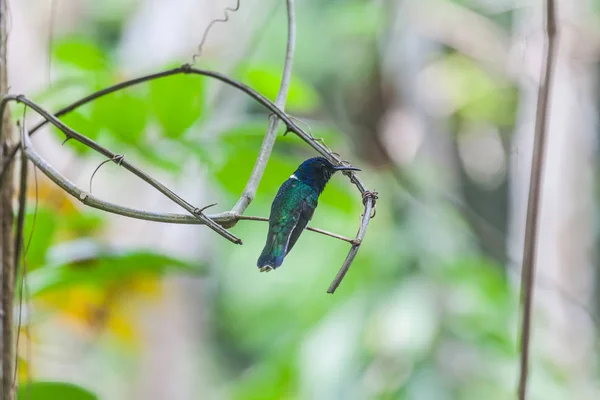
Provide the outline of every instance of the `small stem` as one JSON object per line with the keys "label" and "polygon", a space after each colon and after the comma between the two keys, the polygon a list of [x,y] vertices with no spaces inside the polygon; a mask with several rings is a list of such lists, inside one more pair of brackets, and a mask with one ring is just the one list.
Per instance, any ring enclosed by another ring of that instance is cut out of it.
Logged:
{"label": "small stem", "polygon": [[[242,194],[232,210],[236,214],[243,214],[249,205],[253,200],[269,159],[276,140],[280,120],[274,116],[269,117],[269,125],[261,146],[261,148],[250,177]],[[287,0],[288,28],[288,36],[285,60],[282,78],[279,91],[276,99],[275,104],[282,112],[284,111],[292,75],[293,55],[294,55],[296,36],[296,30],[294,4],[294,0]]]}
{"label": "small stem", "polygon": [[546,14],[547,49],[545,62],[543,66],[542,77],[538,92],[538,101],[536,113],[536,121],[534,131],[534,146],[533,151],[524,243],[521,288],[522,307],[521,348],[520,369],[518,395],[520,400],[526,400],[529,363],[529,348],[534,285],[537,254],[537,246],[542,180],[546,149],[548,108],[556,47],[556,24],[555,5],[553,0],[546,0]]}
{"label": "small stem", "polygon": [[[240,239],[206,216],[195,207],[184,200],[165,186],[124,159],[120,159],[119,164],[140,178],[148,183],[160,192],[194,216],[204,222],[204,224],[225,238],[237,244],[243,243]],[[24,103],[49,121],[64,133],[68,137],[76,140],[110,159],[114,159],[117,155],[90,139],[73,130],[64,124],[54,116],[32,101],[23,96],[16,96],[16,101]],[[29,137],[26,133],[22,133],[21,140],[24,143],[23,137],[27,139],[27,145],[30,149],[29,156],[32,148]],[[78,194],[84,197],[80,200],[84,200],[90,195],[84,192]],[[64,190],[66,186],[61,186]]]}
{"label": "small stem", "polygon": [[365,207],[358,233],[355,240],[358,241],[358,244],[353,245],[348,254],[342,266],[327,291],[327,293],[332,294],[335,292],[348,271],[361,245],[371,218],[371,214],[374,206],[374,198],[368,197],[365,202]]}
{"label": "small stem", "polygon": [[19,206],[18,210],[16,232],[14,249],[15,269],[15,277],[17,273],[20,263],[21,252],[23,248],[24,226],[26,212],[27,194],[28,166],[29,159],[23,155],[21,162],[20,178],[19,198],[18,202]]}
{"label": "small stem", "polygon": [[[318,228],[314,228],[309,226],[306,230],[321,234],[347,242],[354,245],[361,243],[356,240],[358,239],[353,239],[340,235],[324,230]],[[246,216],[240,215],[236,218],[239,220],[256,221],[269,222],[269,218],[262,217]]]}

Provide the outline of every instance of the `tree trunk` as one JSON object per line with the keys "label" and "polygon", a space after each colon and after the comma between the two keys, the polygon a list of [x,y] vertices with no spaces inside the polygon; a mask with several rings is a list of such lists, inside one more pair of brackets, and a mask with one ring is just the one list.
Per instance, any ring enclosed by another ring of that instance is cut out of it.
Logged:
{"label": "tree trunk", "polygon": [[[14,280],[15,272],[13,248],[13,218],[12,199],[14,189],[12,165],[6,176],[6,181],[0,187],[0,256],[2,261],[0,282],[1,318],[1,331],[2,337],[0,341],[2,358],[1,367],[2,377],[0,391],[3,400],[10,400],[14,399],[12,387],[14,358],[13,351],[13,314]],[[8,90],[7,77],[7,26],[10,20],[7,0],[0,0],[0,92],[2,96],[6,95]],[[0,132],[0,165],[4,163],[4,158],[11,141],[12,129],[10,122],[10,114],[7,110],[2,117],[2,128]]]}

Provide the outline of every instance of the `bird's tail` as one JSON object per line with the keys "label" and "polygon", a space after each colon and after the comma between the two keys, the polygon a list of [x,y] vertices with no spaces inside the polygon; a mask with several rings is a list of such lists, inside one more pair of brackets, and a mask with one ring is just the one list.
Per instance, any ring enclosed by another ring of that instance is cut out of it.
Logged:
{"label": "bird's tail", "polygon": [[278,268],[283,262],[286,253],[287,241],[285,240],[281,240],[277,234],[271,234],[268,238],[265,246],[258,260],[257,265],[261,271],[267,271]]}

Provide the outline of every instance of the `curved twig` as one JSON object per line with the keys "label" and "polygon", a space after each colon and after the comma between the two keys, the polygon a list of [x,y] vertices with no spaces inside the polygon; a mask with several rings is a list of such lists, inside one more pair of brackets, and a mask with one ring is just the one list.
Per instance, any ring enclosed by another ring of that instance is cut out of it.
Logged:
{"label": "curved twig", "polygon": [[[297,124],[275,105],[262,95],[251,88],[224,75],[217,72],[197,69],[187,65],[159,73],[149,75],[115,85],[94,93],[60,110],[55,116],[64,115],[89,102],[115,91],[144,82],[182,73],[202,75],[216,79],[242,91],[273,113],[286,124],[287,130],[293,132],[300,138],[319,153],[337,165],[342,163],[341,158],[320,142],[314,140],[311,135],[300,128]],[[110,212],[132,217],[162,222],[183,223],[189,223],[175,214],[162,214],[145,212],[112,204],[104,208],[102,204],[98,203],[98,199],[82,191],[85,195],[85,199],[90,198],[88,205]],[[50,117],[34,126],[29,133],[29,136],[49,122],[58,127],[63,127],[77,135],[82,143],[94,146],[107,157],[112,158],[115,154],[105,149],[69,128],[54,116],[42,109],[41,116]],[[208,219],[225,227],[233,226],[237,221],[237,215],[232,212],[225,212],[212,216]],[[367,189],[354,172],[345,172],[345,174],[357,188],[362,195]],[[17,101],[17,96],[11,95],[3,98],[0,102],[0,114],[4,110],[9,101]],[[16,154],[21,145],[19,142],[13,149],[11,155]],[[355,254],[358,250],[358,244],[350,250]],[[42,108],[28,99],[29,103],[35,105],[38,110]],[[356,239],[361,241],[360,229]],[[347,270],[349,264],[345,263],[342,268]],[[345,274],[340,271],[336,280]],[[333,290],[339,286],[338,282]],[[4,165],[8,165],[9,159]],[[350,261],[355,257],[351,256]]]}
{"label": "curved twig", "polygon": [[[299,127],[296,123],[275,105],[265,97],[246,85],[218,72],[194,68],[187,64],[182,65],[182,66],[158,73],[152,74],[137,78],[114,85],[91,94],[70,105],[63,108],[56,113],[54,117],[60,117],[92,101],[109,94],[138,84],[178,74],[194,74],[209,77],[218,80],[243,92],[274,114],[287,125],[287,130],[294,133],[319,153],[337,165],[341,163],[340,157]],[[0,174],[0,183],[4,182],[5,168],[12,159],[22,144],[18,142],[13,148],[2,167]],[[16,96],[12,95],[3,98],[0,102],[0,114],[4,110],[8,102],[16,100]],[[351,180],[359,189],[362,194],[366,189],[353,173],[349,176],[356,178]],[[50,121],[44,120],[30,129],[29,134],[33,134]]]}
{"label": "curved twig", "polygon": [[[269,119],[269,124],[262,143],[261,148],[250,177],[238,201],[231,210],[235,213],[242,215],[254,198],[259,184],[262,178],[276,140],[279,123],[279,119],[272,116]],[[281,83],[279,91],[274,104],[283,112],[286,102],[292,75],[293,55],[294,55],[296,36],[296,30],[294,6],[294,0],[287,0],[288,22],[288,36],[286,54]]]}
{"label": "curved twig", "polygon": [[371,219],[371,214],[374,209],[377,196],[375,192],[364,192],[367,193],[371,193],[371,195],[366,195],[364,198],[365,209],[362,216],[361,224],[355,239],[357,243],[353,245],[337,275],[327,291],[327,293],[333,294],[338,287],[348,271],[357,253],[366,233],[367,228]]}
{"label": "curved twig", "polygon": [[[25,145],[23,150],[26,157],[50,179],[67,192],[87,206],[108,212],[133,218],[157,222],[180,224],[194,224],[203,225],[204,221],[190,215],[170,213],[158,213],[140,210],[132,208],[120,206],[116,204],[102,200],[91,194],[84,191],[71,182],[42,158],[32,145],[28,135],[22,135]],[[237,215],[230,212],[206,216],[220,225],[226,225],[240,220],[269,222],[269,218]],[[356,245],[358,241],[343,236],[320,229],[307,226],[307,230],[322,234],[328,236]],[[203,210],[216,204],[210,204],[202,209]]]}
{"label": "curved twig", "polygon": [[[124,158],[124,155],[120,155],[118,154],[113,157],[113,158],[105,160],[98,165],[90,177],[89,184],[89,192],[91,195],[92,191],[92,185],[93,179],[95,175],[103,165],[111,161],[115,162],[117,165],[121,166],[121,164]],[[204,208],[200,210],[202,211],[206,208]]]}
{"label": "curved twig", "polygon": [[226,23],[229,19],[228,11],[234,12],[238,11],[240,7],[240,0],[237,0],[236,6],[234,8],[230,7],[226,7],[224,10],[224,18],[212,20],[207,27],[204,32],[200,44],[198,45],[197,52],[192,57],[192,63],[195,63],[197,57],[199,57],[202,53],[203,47],[206,40],[209,32],[214,24],[221,22]]}
{"label": "curved twig", "polygon": [[[238,244],[242,244],[241,239],[227,231],[223,227],[204,215],[200,210],[184,200],[161,183],[133,165],[126,160],[122,159],[119,164],[149,184],[177,204],[205,223],[210,228],[231,242]],[[78,141],[110,159],[114,159],[118,155],[100,145],[91,139],[80,134],[67,126],[54,116],[38,105],[24,96],[21,95],[17,96],[10,95],[5,98],[11,98],[18,102],[25,104],[47,120],[63,132],[66,136]],[[29,136],[23,133],[21,139],[23,144],[23,137],[27,137],[29,141]],[[83,200],[90,194],[85,194]]]}
{"label": "curved twig", "polygon": [[[278,107],[262,95],[246,85],[218,72],[194,68],[188,64],[159,73],[152,74],[117,84],[94,93],[60,110],[54,116],[25,97],[7,96],[0,101],[0,113],[2,113],[9,101],[26,100],[28,105],[46,119],[32,128],[28,136],[34,133],[47,123],[50,122],[64,132],[68,139],[73,138],[111,159],[116,155],[93,141],[67,127],[57,117],[64,115],[93,100],[122,89],[148,81],[178,74],[192,74],[204,76],[218,80],[245,93],[277,117],[271,119],[270,127],[278,118],[286,124],[286,132],[292,132],[319,153],[337,166],[345,163],[338,154],[334,152],[323,143],[299,127],[297,123]],[[59,186],[89,206],[125,216],[159,222],[190,224],[206,224],[221,234],[232,235],[220,227],[227,228],[234,226],[242,218],[241,213],[234,210],[206,216],[202,214],[196,219],[187,215],[158,213],[143,211],[103,201],[78,188],[50,166],[29,146],[27,153],[31,160]],[[363,197],[365,207],[361,225],[355,239],[344,238],[334,234],[328,235],[352,243],[352,247],[341,269],[328,291],[333,293],[342,280],[355,256],[365,235],[374,205],[374,199],[354,172],[344,173],[357,188]],[[194,215],[200,211],[189,204],[152,178],[135,169],[128,163],[123,163],[123,166],[158,189]],[[6,167],[24,142],[23,140],[12,148],[0,172],[0,186],[4,182]],[[289,21],[293,21],[293,1],[288,0]],[[286,59],[293,51],[293,37],[288,39],[288,49]],[[256,167],[263,162],[257,161],[255,168],[262,175],[266,161],[262,171]],[[294,30],[291,24],[288,35],[293,35]],[[282,83],[287,79],[285,71]],[[310,229],[324,234],[325,231]],[[244,204],[243,198],[237,203]],[[291,60],[285,64],[291,66]],[[256,187],[260,179],[255,180]],[[247,205],[238,208],[246,209]],[[267,134],[272,131],[269,127]]]}

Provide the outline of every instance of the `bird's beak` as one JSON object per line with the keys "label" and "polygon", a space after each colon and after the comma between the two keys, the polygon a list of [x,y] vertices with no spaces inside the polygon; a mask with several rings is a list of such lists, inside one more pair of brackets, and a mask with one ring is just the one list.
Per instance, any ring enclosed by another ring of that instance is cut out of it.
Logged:
{"label": "bird's beak", "polygon": [[361,171],[361,169],[355,167],[347,166],[338,166],[334,167],[334,170],[339,171]]}

